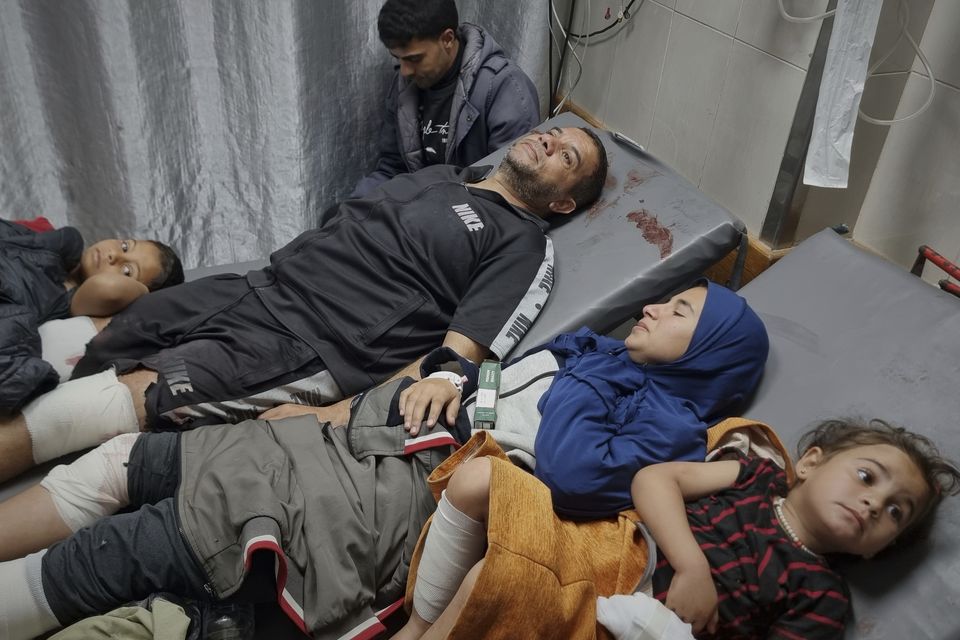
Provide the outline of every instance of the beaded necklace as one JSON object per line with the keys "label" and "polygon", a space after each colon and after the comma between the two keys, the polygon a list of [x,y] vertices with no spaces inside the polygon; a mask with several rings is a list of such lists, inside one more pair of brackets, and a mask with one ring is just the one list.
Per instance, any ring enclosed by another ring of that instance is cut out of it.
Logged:
{"label": "beaded necklace", "polygon": [[808,547],[801,541],[788,521],[783,515],[782,505],[785,501],[784,497],[779,497],[774,500],[774,510],[779,523],[790,539],[804,551],[818,558],[823,557],[815,552]]}

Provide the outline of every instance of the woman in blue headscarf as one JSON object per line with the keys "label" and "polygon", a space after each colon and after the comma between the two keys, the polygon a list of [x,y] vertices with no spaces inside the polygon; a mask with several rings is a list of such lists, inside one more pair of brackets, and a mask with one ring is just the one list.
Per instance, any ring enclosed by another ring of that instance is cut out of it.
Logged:
{"label": "woman in blue headscarf", "polygon": [[559,371],[539,403],[542,418],[536,438],[536,476],[550,488],[557,514],[574,518],[600,518],[631,507],[630,482],[637,469],[656,462],[676,460],[701,461],[705,458],[706,428],[737,409],[755,389],[761,377],[769,346],[764,325],[742,298],[724,287],[705,282],[662,303],[645,307],[643,315],[624,342],[600,336],[588,330],[561,336],[545,347],[564,360]]}
{"label": "woman in blue headscarf", "polygon": [[[562,335],[503,367],[494,438],[517,461],[525,463],[551,490],[555,510],[563,516],[582,519],[606,517],[631,506],[630,480],[639,468],[657,462],[677,460],[703,461],[707,427],[736,411],[759,383],[768,351],[768,338],[763,324],[744,299],[725,287],[703,280],[663,303],[648,305],[624,342],[602,336],[588,329]],[[460,393],[438,378],[451,378],[450,372],[435,373],[401,393],[399,409],[412,435],[416,435],[422,420],[431,428],[442,412],[461,442],[473,418],[475,396],[469,393],[476,381],[476,368],[460,359],[468,386],[460,413]],[[442,360],[442,349],[424,360],[425,372]]]}
{"label": "woman in blue headscarf", "polygon": [[[624,342],[608,338],[586,329],[561,336],[503,369],[506,378],[515,367],[528,367],[532,359],[557,361],[556,372],[536,403],[540,416],[535,428],[535,476],[549,488],[549,500],[529,499],[538,493],[512,492],[509,481],[522,484],[523,473],[494,481],[494,466],[471,460],[458,469],[454,463],[431,477],[437,489],[446,485],[423,545],[412,594],[413,613],[398,638],[419,638],[451,604],[450,612],[436,630],[439,638],[454,625],[452,637],[468,637],[484,615],[500,616],[502,600],[524,597],[524,605],[564,629],[563,613],[548,585],[556,586],[578,611],[580,602],[593,602],[589,586],[596,567],[620,569],[618,540],[632,541],[638,535],[630,519],[627,527],[613,516],[632,508],[631,480],[646,465],[673,460],[704,461],[707,427],[736,412],[758,385],[770,346],[764,325],[742,298],[724,287],[703,281],[660,304],[648,305]],[[511,527],[494,529],[485,516],[497,495],[511,503]],[[527,429],[501,417],[500,403],[494,439],[511,443],[512,432]],[[600,521],[586,524],[574,538],[551,511],[566,519]],[[508,618],[502,627],[533,638],[521,620]],[[453,457],[462,463],[478,445],[469,443]],[[560,570],[549,558],[568,560],[574,571]],[[490,595],[481,607],[471,597],[476,591]]]}

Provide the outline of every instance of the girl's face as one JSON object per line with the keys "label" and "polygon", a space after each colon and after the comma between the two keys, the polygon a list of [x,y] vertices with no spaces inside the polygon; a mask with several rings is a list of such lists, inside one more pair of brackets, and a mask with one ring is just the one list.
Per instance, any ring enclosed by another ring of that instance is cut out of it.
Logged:
{"label": "girl's face", "polygon": [[679,359],[688,349],[699,320],[707,295],[707,287],[694,287],[678,294],[665,303],[644,306],[642,317],[632,329],[625,342],[630,359],[637,363],[646,364],[662,364]]}
{"label": "girl's face", "polygon": [[920,471],[907,454],[892,445],[879,444],[859,446],[841,451],[828,458],[820,448],[814,446],[802,456],[796,467],[800,483],[788,495],[789,512],[800,522],[791,523],[808,546],[820,553],[847,553],[869,558],[893,542],[924,507],[929,497],[929,489]]}

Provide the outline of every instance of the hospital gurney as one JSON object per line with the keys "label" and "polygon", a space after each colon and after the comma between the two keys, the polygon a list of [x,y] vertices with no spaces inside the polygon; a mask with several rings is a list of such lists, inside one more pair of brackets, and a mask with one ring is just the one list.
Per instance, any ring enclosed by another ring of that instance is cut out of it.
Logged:
{"label": "hospital gurney", "polygon": [[[770,336],[771,348],[764,377],[746,416],[773,425],[792,451],[798,438],[814,421],[844,415],[884,419],[932,437],[944,454],[955,459],[960,448],[960,300],[928,284],[895,265],[858,248],[828,229],[805,241],[740,291],[765,322]],[[841,567],[851,586],[855,618],[846,637],[867,640],[918,638],[953,640],[960,637],[960,536],[960,497],[945,499],[929,539],[899,549],[896,545],[868,563],[849,562]]]}
{"label": "hospital gurney", "polygon": [[[643,305],[660,299],[687,283],[739,245],[745,237],[745,225],[680,176],[648,154],[616,141],[608,131],[596,130],[606,148],[610,165],[609,177],[600,200],[591,208],[556,224],[549,233],[554,245],[556,271],[552,294],[538,318],[513,353],[519,354],[550,339],[556,334],[586,325],[605,333],[637,313]],[[271,604],[268,612],[258,612],[258,638],[303,637]],[[267,265],[267,259],[241,263],[197,268],[185,273],[189,281],[220,273],[243,273]],[[37,468],[0,487],[0,499],[5,499],[38,482],[54,463]],[[545,131],[552,127],[589,126],[582,119],[569,113],[545,121],[539,128]],[[504,148],[476,164],[496,164],[506,152]]]}
{"label": "hospital gurney", "polygon": [[[655,157],[616,139],[610,132],[595,129],[607,151],[609,163],[608,181],[598,202],[587,210],[562,221],[552,219],[554,226],[548,233],[555,247],[555,286],[541,313],[514,351],[517,355],[562,333],[586,326],[605,334],[638,313],[644,304],[656,302],[685,285],[740,244],[746,237],[744,224]],[[542,132],[554,127],[582,127],[590,125],[572,113],[565,113],[545,121],[539,128]],[[476,164],[497,163],[507,150],[501,150]]]}
{"label": "hospital gurney", "polygon": [[[744,224],[654,157],[617,140],[609,132],[595,129],[607,150],[609,164],[608,179],[599,201],[586,211],[568,217],[554,216],[549,233],[555,256],[554,286],[550,298],[513,353],[520,354],[553,338],[557,334],[587,326],[602,334],[608,332],[639,312],[643,305],[660,300],[686,284],[737,247],[746,239]],[[239,264],[199,268],[187,273],[188,280],[224,272],[242,273],[268,264],[265,260]],[[538,129],[545,132],[553,127],[585,127],[590,125],[573,114],[565,113],[545,121]],[[506,153],[506,147],[478,161],[477,165],[497,165]]]}

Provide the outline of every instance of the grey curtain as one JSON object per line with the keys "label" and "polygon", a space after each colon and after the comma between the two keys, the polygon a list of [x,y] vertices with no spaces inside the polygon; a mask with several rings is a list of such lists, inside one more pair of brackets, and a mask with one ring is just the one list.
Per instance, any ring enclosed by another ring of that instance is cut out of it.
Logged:
{"label": "grey curtain", "polygon": [[[373,164],[383,97],[394,63],[377,38],[375,23],[381,0],[0,0],[0,218],[23,218],[45,215],[56,225],[78,226],[88,242],[106,237],[149,237],[167,242],[180,252],[188,268],[264,257],[315,223],[322,210],[338,201]],[[537,84],[546,113],[549,3],[508,0],[458,0],[462,20],[484,26]]]}

